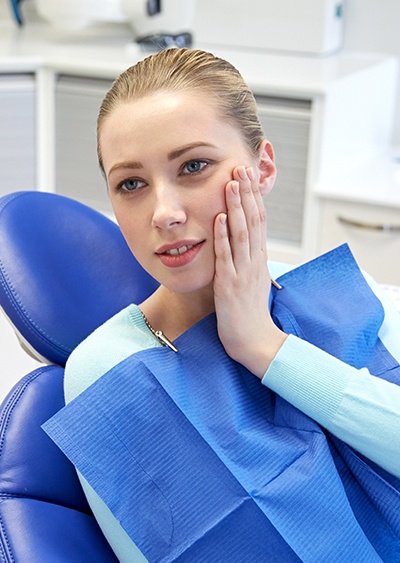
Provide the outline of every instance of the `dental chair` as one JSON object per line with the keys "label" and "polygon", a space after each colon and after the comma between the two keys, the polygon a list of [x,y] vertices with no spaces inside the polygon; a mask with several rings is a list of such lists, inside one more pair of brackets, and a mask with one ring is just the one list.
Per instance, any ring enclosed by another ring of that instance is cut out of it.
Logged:
{"label": "dental chair", "polygon": [[22,563],[100,563],[117,561],[102,534],[83,495],[74,467],[41,429],[41,425],[64,405],[63,388],[63,373],[65,364],[72,350],[94,329],[131,302],[140,303],[156,289],[157,283],[139,265],[129,250],[117,225],[105,216],[78,202],[59,195],[33,191],[12,193],[0,198],[0,306],[12,324],[23,348],[45,364],[22,378],[11,390],[0,407],[0,559],[5,562]]}

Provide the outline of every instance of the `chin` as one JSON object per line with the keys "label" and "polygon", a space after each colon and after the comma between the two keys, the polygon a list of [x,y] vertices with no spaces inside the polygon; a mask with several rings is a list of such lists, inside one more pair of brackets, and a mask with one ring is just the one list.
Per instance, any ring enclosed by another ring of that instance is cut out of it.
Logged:
{"label": "chin", "polygon": [[186,294],[200,292],[207,290],[213,291],[213,280],[214,274],[211,276],[198,276],[197,275],[195,279],[191,279],[191,276],[186,275],[182,273],[182,279],[169,280],[165,280],[165,284],[161,280],[161,284],[168,288],[171,292],[178,293]]}

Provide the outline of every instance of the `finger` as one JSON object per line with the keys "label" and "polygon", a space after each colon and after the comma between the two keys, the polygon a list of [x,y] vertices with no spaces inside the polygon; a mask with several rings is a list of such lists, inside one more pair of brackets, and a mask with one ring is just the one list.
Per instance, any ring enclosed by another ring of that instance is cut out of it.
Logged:
{"label": "finger", "polygon": [[261,192],[259,183],[255,176],[252,168],[248,168],[247,172],[249,176],[252,181],[252,188],[259,215],[260,223],[261,249],[266,253],[267,243],[267,216],[266,209],[263,197]]}
{"label": "finger", "polygon": [[249,244],[249,233],[245,213],[241,202],[240,185],[240,181],[234,180],[227,183],[225,192],[228,220],[229,236],[234,263],[239,268],[245,260],[249,260],[250,255]]}
{"label": "finger", "polygon": [[249,241],[249,253],[250,257],[257,258],[265,245],[265,230],[264,226],[265,218],[265,209],[262,216],[263,211],[258,196],[260,195],[258,183],[251,168],[246,168],[241,166],[234,169],[234,177],[239,179],[240,195],[241,203],[245,217],[247,226]]}
{"label": "finger", "polygon": [[226,213],[221,213],[217,215],[214,224],[214,249],[216,260],[215,270],[216,272],[216,276],[221,276],[231,274],[234,270],[233,258],[231,248],[228,225]]}

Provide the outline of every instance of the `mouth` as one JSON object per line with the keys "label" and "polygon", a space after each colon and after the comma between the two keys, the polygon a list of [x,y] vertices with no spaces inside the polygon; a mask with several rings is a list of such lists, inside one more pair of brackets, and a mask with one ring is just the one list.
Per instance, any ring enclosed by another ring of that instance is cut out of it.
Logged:
{"label": "mouth", "polygon": [[181,241],[174,243],[170,244],[166,244],[160,247],[156,252],[157,255],[175,256],[179,256],[201,245],[204,241],[195,242],[195,241],[191,242],[187,241]]}
{"label": "mouth", "polygon": [[195,246],[196,245],[183,245],[183,246],[176,248],[169,249],[164,252],[164,254],[175,256],[183,254]]}
{"label": "mouth", "polygon": [[205,241],[201,241],[196,243],[192,243],[186,242],[186,245],[182,241],[175,245],[171,244],[160,247],[156,253],[164,266],[174,268],[184,266],[190,263],[199,253]]}

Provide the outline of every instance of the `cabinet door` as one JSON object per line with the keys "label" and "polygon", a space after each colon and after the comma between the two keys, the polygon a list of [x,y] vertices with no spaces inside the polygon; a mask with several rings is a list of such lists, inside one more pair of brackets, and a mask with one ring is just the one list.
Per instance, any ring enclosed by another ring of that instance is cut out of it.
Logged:
{"label": "cabinet door", "polygon": [[33,190],[36,186],[35,145],[35,83],[34,76],[30,74],[16,75],[0,75],[0,196],[12,191],[27,190]]}
{"label": "cabinet door", "polygon": [[303,240],[303,226],[306,191],[306,182],[311,116],[311,100],[290,99],[269,97],[257,97],[260,119],[266,138],[270,140],[273,146],[278,173],[276,183],[272,191],[265,197],[268,225],[268,238],[271,242],[286,245],[293,248],[294,255],[300,251]]}
{"label": "cabinet door", "polygon": [[111,85],[111,81],[62,75],[58,77],[56,88],[56,130],[55,134],[56,144],[56,192],[81,201],[104,212],[111,212],[105,181],[99,169],[96,150],[96,124],[99,108],[106,93]]}
{"label": "cabinet door", "polygon": [[400,285],[400,208],[392,208],[332,200],[325,200],[322,205],[320,251],[324,252],[343,243],[348,243],[359,265],[381,283]]}

